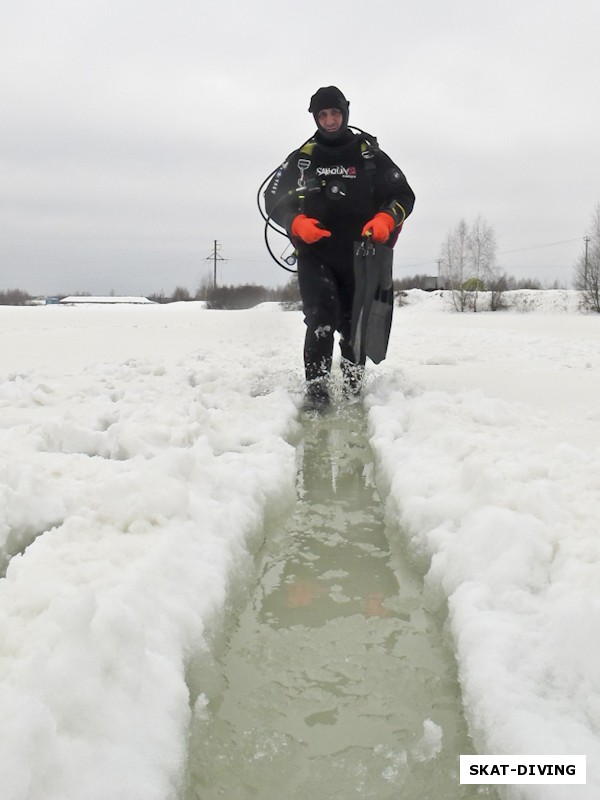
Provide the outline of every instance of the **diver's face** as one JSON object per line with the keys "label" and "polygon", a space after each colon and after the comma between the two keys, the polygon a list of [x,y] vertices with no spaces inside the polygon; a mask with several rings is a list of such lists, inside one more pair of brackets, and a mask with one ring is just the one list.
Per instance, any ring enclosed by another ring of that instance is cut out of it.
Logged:
{"label": "diver's face", "polygon": [[343,120],[343,116],[340,109],[332,108],[324,109],[318,112],[317,119],[319,126],[328,133],[334,133],[340,130]]}

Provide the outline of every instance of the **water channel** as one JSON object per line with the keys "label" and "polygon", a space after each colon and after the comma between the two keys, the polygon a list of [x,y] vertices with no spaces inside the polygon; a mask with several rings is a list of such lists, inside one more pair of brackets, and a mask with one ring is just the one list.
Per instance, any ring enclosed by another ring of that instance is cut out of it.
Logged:
{"label": "water channel", "polygon": [[421,578],[403,556],[390,552],[382,503],[374,483],[372,455],[367,439],[365,411],[359,405],[337,410],[323,419],[305,420],[299,450],[297,503],[285,524],[269,530],[258,561],[259,576],[255,592],[235,622],[216,668],[219,677],[207,698],[203,694],[196,704],[191,740],[187,800],[326,800],[360,798],[364,800],[466,800],[498,797],[491,788],[459,785],[458,754],[473,752],[462,715],[455,663],[439,621],[425,609]]}

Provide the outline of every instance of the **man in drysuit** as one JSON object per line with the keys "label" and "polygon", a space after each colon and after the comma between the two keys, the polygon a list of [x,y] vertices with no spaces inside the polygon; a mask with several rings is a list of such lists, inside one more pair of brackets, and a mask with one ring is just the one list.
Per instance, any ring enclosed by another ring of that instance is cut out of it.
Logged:
{"label": "man in drysuit", "polygon": [[265,192],[265,204],[268,216],[285,229],[297,250],[298,279],[306,326],[304,359],[307,388],[305,405],[323,409],[329,402],[329,383],[335,330],[340,333],[341,365],[346,393],[359,394],[364,370],[364,358],[356,355],[350,343],[354,289],[353,250],[355,242],[368,235],[375,241],[393,248],[404,221],[412,211],[415,197],[402,171],[378,146],[376,138],[363,132],[355,133],[348,127],[349,103],[337,86],[322,87],[312,96],[309,108],[317,125],[317,131],[308,142],[289,156],[273,177]]}

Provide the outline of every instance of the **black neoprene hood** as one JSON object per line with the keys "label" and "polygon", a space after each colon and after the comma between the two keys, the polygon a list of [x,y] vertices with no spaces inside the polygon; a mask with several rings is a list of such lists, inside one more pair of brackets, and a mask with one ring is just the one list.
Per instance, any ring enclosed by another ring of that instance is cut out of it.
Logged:
{"label": "black neoprene hood", "polygon": [[[312,113],[318,128],[320,134],[324,139],[332,141],[338,140],[344,137],[347,129],[349,114],[349,102],[341,91],[336,86],[320,87],[311,98],[308,112]],[[328,133],[319,125],[318,116],[319,112],[329,108],[338,108],[342,113],[342,124],[339,130],[333,133]]]}
{"label": "black neoprene hood", "polygon": [[342,92],[336,86],[320,87],[315,94],[311,97],[309,108],[309,112],[316,115],[325,108],[337,108],[344,112],[348,113],[349,103]]}

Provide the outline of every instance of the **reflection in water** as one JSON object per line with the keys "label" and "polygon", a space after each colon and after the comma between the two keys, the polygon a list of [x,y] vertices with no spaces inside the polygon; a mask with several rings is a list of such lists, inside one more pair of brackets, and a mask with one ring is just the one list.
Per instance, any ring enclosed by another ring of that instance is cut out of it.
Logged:
{"label": "reflection in water", "polygon": [[496,797],[489,791],[458,784],[458,754],[471,752],[460,711],[460,698],[452,657],[446,648],[438,625],[424,610],[421,583],[406,564],[392,562],[385,532],[383,507],[372,480],[373,469],[362,407],[354,406],[322,419],[305,421],[304,439],[299,448],[298,501],[284,529],[271,532],[262,554],[261,573],[254,597],[240,616],[220,665],[224,679],[222,689],[197,703],[190,750],[190,772],[187,800],[297,799],[404,798],[455,798]]}

